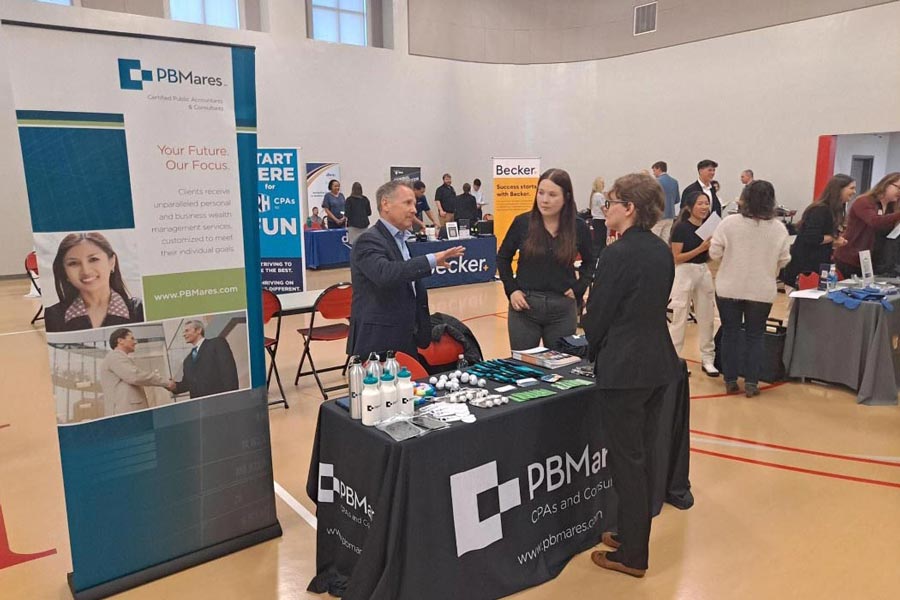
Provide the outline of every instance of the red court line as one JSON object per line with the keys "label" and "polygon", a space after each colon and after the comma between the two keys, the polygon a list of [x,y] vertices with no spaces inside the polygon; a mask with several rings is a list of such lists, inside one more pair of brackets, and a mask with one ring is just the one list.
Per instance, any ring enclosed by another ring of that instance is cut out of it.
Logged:
{"label": "red court line", "polygon": [[10,424],[0,424],[0,429],[7,428],[5,427],[10,427]]}
{"label": "red court line", "polygon": [[789,471],[855,482],[900,489],[900,483],[869,479],[815,470],[808,469],[752,459],[691,447],[690,450],[694,452],[720,458]]}
{"label": "red court line", "polygon": [[475,316],[463,319],[461,322],[465,322],[473,320],[487,317],[492,316],[496,316],[502,318],[507,318],[507,312],[499,312],[495,313],[491,313],[480,315]]}
{"label": "red court line", "polygon": [[794,447],[762,442],[730,436],[706,432],[698,430],[690,429],[689,432],[699,435],[720,439],[739,442],[764,447],[817,456],[870,464],[874,464],[900,468],[900,463],[888,461],[858,457],[842,454],[831,453]]}
{"label": "red court line", "polygon": [[[717,394],[699,395],[690,397],[691,400],[700,399],[706,399],[740,395],[743,392],[737,392],[730,394],[725,392]],[[765,386],[761,386],[759,389],[762,391],[773,389],[787,384],[787,381],[783,381]]]}

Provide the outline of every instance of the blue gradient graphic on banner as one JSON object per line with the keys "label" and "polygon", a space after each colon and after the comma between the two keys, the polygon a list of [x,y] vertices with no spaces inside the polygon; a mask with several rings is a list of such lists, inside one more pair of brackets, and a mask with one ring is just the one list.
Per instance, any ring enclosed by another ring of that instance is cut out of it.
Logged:
{"label": "blue gradient graphic on banner", "polygon": [[[262,296],[261,273],[255,266],[260,262],[260,245],[258,220],[256,156],[257,152],[257,136],[255,131],[239,132],[237,136],[237,141],[243,225],[244,254],[246,269],[248,330],[250,345],[251,381],[252,387],[265,386],[265,367],[264,338],[262,316]],[[233,82],[236,122],[238,128],[256,126],[255,64],[254,49],[232,47]]]}
{"label": "blue gradient graphic on banner", "polygon": [[[125,133],[124,129],[56,126],[33,126],[20,123],[19,132],[29,201],[34,232],[49,232],[120,229],[129,229],[135,226]],[[66,119],[77,113],[60,113]],[[111,115],[119,118],[121,124],[121,115]]]}

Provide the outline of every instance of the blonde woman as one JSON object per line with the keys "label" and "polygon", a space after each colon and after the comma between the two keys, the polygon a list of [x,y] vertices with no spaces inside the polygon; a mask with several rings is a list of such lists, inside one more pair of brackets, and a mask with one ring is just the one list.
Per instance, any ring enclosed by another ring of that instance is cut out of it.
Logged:
{"label": "blonde woman", "polygon": [[607,230],[606,225],[606,218],[603,210],[606,199],[604,193],[605,185],[605,181],[603,177],[596,177],[593,183],[589,203],[592,220],[591,227],[592,225],[593,256],[595,260],[599,257],[600,252],[606,245]]}

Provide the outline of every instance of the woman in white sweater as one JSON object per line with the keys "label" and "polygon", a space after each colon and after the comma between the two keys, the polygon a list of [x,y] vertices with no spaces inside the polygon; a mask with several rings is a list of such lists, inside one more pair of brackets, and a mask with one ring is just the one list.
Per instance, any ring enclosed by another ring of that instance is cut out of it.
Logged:
{"label": "woman in white sweater", "polygon": [[725,218],[713,234],[709,255],[714,260],[722,260],[716,278],[716,300],[722,323],[721,359],[726,391],[731,394],[740,391],[737,383],[740,361],[738,351],[741,336],[745,336],[744,378],[746,397],[759,395],[758,381],[763,355],[763,339],[766,321],[777,293],[776,280],[778,273],[790,260],[790,245],[787,230],[781,222],[775,219],[775,194],[773,186],[768,181],[758,180],[745,187],[740,200],[740,213]]}

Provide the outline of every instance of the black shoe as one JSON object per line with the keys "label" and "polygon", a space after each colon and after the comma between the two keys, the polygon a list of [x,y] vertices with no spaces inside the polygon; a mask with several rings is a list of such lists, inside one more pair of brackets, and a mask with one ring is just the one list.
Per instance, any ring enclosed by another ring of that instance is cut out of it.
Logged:
{"label": "black shoe", "polygon": [[754,397],[759,395],[760,391],[757,384],[745,383],[745,396],[748,398]]}
{"label": "black shoe", "polygon": [[740,389],[736,381],[730,382],[726,381],[725,384],[726,393],[730,394],[739,393]]}

